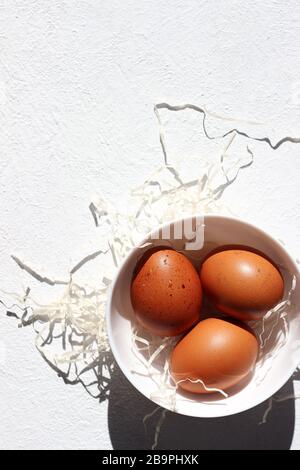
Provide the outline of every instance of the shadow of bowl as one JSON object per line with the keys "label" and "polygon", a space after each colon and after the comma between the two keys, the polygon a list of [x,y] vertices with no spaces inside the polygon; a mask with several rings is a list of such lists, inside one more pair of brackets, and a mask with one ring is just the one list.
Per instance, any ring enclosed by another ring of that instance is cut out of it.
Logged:
{"label": "shadow of bowl", "polygon": [[[295,420],[295,405],[294,400],[289,399],[281,402],[274,401],[272,409],[268,414],[265,424],[261,424],[269,405],[269,401],[265,402],[254,408],[243,413],[223,418],[193,418],[167,411],[158,437],[156,449],[173,450],[286,450],[290,449],[293,437]],[[108,410],[108,424],[111,441],[114,449],[123,450],[151,449],[155,440],[156,427],[162,415],[163,409],[158,407],[138,392],[129,382],[117,366],[112,378]],[[291,379],[275,396],[290,396],[293,392],[293,383]],[[144,416],[155,413],[146,420],[145,427],[143,422]]]}

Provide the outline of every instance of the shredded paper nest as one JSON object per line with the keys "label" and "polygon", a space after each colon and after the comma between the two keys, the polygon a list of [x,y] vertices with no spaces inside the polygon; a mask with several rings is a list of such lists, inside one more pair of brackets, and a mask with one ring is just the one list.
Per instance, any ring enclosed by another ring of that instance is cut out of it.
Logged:
{"label": "shredded paper nest", "polygon": [[[17,318],[19,327],[32,326],[36,333],[35,340],[37,349],[50,367],[68,384],[82,384],[90,395],[102,401],[109,396],[110,379],[113,371],[114,363],[108,344],[105,321],[105,305],[108,291],[115,269],[142,237],[164,222],[187,215],[214,213],[230,213],[229,209],[222,202],[222,194],[237,178],[241,170],[245,170],[253,164],[254,156],[250,144],[260,140],[275,150],[286,142],[298,143],[300,140],[286,137],[273,144],[269,138],[254,138],[235,128],[221,136],[210,136],[206,128],[206,119],[209,114],[206,110],[193,105],[171,106],[164,102],[155,106],[155,113],[158,120],[160,141],[165,162],[146,181],[131,191],[132,213],[120,213],[99,195],[91,201],[89,208],[95,227],[102,227],[104,248],[85,257],[72,268],[68,280],[61,281],[40,274],[13,255],[18,266],[39,281],[48,285],[49,289],[59,284],[64,290],[63,295],[47,305],[40,304],[35,298],[34,292],[29,288],[22,294],[2,292],[2,303],[8,316]],[[170,164],[165,141],[165,131],[161,114],[162,110],[175,112],[189,110],[201,114],[202,130],[206,139],[215,140],[219,143],[219,161],[202,167],[200,173],[188,180],[184,179],[179,170]],[[157,393],[153,395],[153,400],[176,410],[176,392],[178,385],[171,382],[168,360],[170,350],[174,344],[174,339],[159,340],[140,331],[132,325],[132,349],[137,365],[136,373],[147,372],[157,384]],[[268,372],[269,362],[265,360],[271,353],[274,358],[278,354],[288,335],[288,322],[286,317],[292,302],[292,295],[296,287],[295,280],[291,275],[290,290],[284,301],[269,313],[262,323],[252,325],[260,340],[261,352],[257,368],[256,380],[262,380]],[[76,276],[85,265],[100,256],[107,269],[98,285],[81,285],[76,280]],[[231,149],[237,139],[242,142],[244,150],[232,159]],[[163,354],[165,358],[159,374],[154,364]],[[226,393],[221,390],[215,390],[226,398]],[[274,330],[278,333],[274,342]]]}

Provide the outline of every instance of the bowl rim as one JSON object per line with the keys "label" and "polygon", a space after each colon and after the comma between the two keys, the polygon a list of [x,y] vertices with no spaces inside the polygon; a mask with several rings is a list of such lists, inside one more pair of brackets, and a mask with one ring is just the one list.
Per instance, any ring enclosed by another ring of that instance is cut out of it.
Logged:
{"label": "bowl rim", "polygon": [[297,278],[300,274],[300,271],[296,261],[282,243],[260,227],[242,218],[230,215],[230,216],[219,213],[203,214],[198,213],[193,215],[189,215],[168,221],[158,226],[144,236],[130,251],[117,269],[113,281],[110,286],[108,296],[106,303],[105,315],[107,331],[110,348],[117,363],[122,372],[133,387],[151,402],[177,414],[192,417],[206,419],[220,418],[240,414],[252,409],[268,400],[284,386],[292,376],[297,366],[296,364],[294,368],[288,368],[282,379],[273,386],[267,397],[258,398],[249,405],[243,405],[239,411],[231,411],[229,407],[218,414],[215,414],[211,416],[188,413],[183,410],[171,410],[162,404],[158,403],[150,398],[142,387],[140,388],[133,382],[130,372],[120,356],[116,345],[113,339],[112,324],[110,320],[112,307],[113,296],[118,279],[126,264],[140,246],[147,242],[151,234],[167,227],[171,225],[195,218],[211,219],[214,218],[226,219],[227,221],[238,222],[261,233],[265,238],[271,240],[269,241],[276,244],[289,260],[295,271]]}

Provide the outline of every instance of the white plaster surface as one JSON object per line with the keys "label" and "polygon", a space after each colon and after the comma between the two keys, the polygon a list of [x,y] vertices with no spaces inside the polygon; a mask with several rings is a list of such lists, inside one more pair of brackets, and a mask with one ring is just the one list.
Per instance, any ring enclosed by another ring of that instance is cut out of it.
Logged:
{"label": "white plaster surface", "polygon": [[[69,268],[94,246],[95,234],[88,206],[92,195],[100,191],[121,209],[130,187],[141,183],[162,161],[157,125],[153,112],[153,104],[164,100],[174,104],[189,102],[205,106],[216,113],[262,123],[251,132],[258,136],[269,136],[275,142],[285,136],[300,136],[300,6],[297,0],[200,1],[110,0],[87,1],[11,0],[0,3],[0,251],[1,255],[0,286],[7,290],[19,288],[28,281],[9,257],[13,253],[54,277],[66,277]],[[33,330],[18,330],[14,321],[0,314],[0,448],[94,448],[111,449],[112,442],[108,428],[107,403],[97,404],[79,387],[65,386],[35,351]],[[299,255],[300,211],[300,145],[287,143],[274,152],[267,144],[252,144],[256,156],[255,165],[242,173],[237,181],[225,194],[224,199],[234,212],[260,224],[285,241],[295,256]],[[201,127],[201,117],[188,114],[164,117],[180,129],[187,129],[170,134],[167,138],[175,164],[178,159],[194,173],[196,157],[189,159],[190,142],[196,143]],[[300,409],[298,403],[293,448],[300,449]],[[135,431],[120,422],[119,437]],[[123,405],[138,400],[129,389]],[[207,151],[196,156],[200,161],[215,157]],[[248,123],[240,128],[250,130]]]}

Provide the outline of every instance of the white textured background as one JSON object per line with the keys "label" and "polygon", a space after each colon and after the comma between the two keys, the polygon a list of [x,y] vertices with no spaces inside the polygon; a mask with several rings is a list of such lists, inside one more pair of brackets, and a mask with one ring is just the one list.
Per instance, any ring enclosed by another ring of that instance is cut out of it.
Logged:
{"label": "white textured background", "polygon": [[[269,135],[275,142],[286,135],[300,136],[300,6],[297,0],[233,1],[171,0],[163,2],[152,0],[76,0],[61,1],[10,0],[0,2],[0,285],[5,290],[20,288],[27,282],[8,255],[14,253],[37,268],[55,277],[66,277],[69,267],[94,247],[95,233],[88,207],[92,194],[101,191],[112,202],[121,208],[130,187],[140,183],[163,162],[152,105],[165,100],[176,104],[189,101],[225,115],[264,123],[251,132],[259,136]],[[139,424],[131,427],[132,415],[125,430],[123,416],[116,416],[131,404],[138,415],[139,397],[127,386],[114,387],[121,391],[110,405],[96,403],[79,387],[65,386],[45,364],[34,348],[34,336],[31,330],[18,330],[14,321],[0,314],[0,448],[112,448],[123,448],[129,445],[128,434],[132,434],[132,442],[141,440]],[[300,212],[300,145],[286,143],[274,153],[266,144],[252,144],[256,154],[255,165],[242,173],[238,181],[226,193],[224,199],[236,213],[258,223],[286,241],[294,255],[299,254]],[[279,446],[276,431],[286,420],[291,447],[300,449],[300,406],[297,413],[298,421],[293,439],[293,405],[288,401],[275,416],[272,427],[260,427],[260,442],[266,439],[265,447]],[[199,115],[196,119],[192,118],[191,136],[178,132],[168,139],[173,155],[193,171],[194,165],[189,159],[189,141],[198,136]],[[257,445],[255,426],[251,430],[248,444],[239,440],[236,445],[242,448]],[[247,430],[248,422],[242,419],[239,429]],[[211,158],[208,151],[198,159]],[[211,432],[218,434],[218,425]]]}

